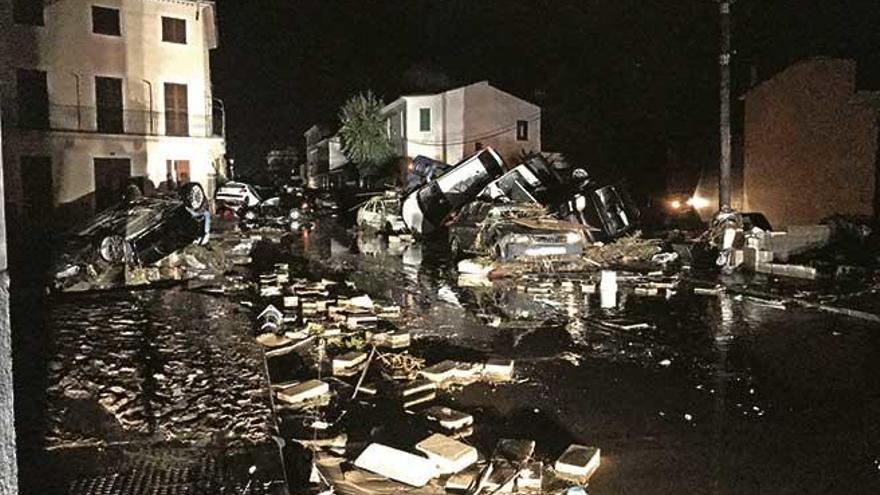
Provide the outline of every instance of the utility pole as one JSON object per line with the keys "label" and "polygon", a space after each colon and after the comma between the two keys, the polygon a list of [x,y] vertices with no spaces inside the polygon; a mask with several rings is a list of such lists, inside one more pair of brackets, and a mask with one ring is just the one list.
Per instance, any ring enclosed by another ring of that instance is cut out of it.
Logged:
{"label": "utility pole", "polygon": [[730,73],[731,49],[730,0],[720,0],[720,26],[721,38],[719,59],[720,73],[720,156],[719,191],[719,209],[731,206],[731,133],[730,110],[730,97],[731,77]]}
{"label": "utility pole", "polygon": [[[11,331],[9,312],[10,301],[8,267],[6,251],[6,227],[4,205],[3,166],[2,153],[0,153],[0,495],[13,495],[18,493],[18,484],[14,416]],[[2,123],[0,123],[0,135],[2,135]],[[0,149],[2,149],[2,137],[0,137]],[[0,107],[0,115],[2,115],[2,107]]]}

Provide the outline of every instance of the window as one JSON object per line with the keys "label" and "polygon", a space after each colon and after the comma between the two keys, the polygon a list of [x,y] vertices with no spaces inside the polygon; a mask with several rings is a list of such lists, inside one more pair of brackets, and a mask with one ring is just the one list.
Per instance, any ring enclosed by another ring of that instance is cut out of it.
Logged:
{"label": "window", "polygon": [[190,182],[190,164],[189,160],[166,160],[166,169],[167,177],[171,177],[179,184],[184,184]]}
{"label": "window", "polygon": [[166,135],[173,136],[189,136],[188,113],[188,106],[187,85],[183,84],[165,83],[164,87],[165,105],[165,109]]}
{"label": "window", "polygon": [[186,23],[185,19],[166,17],[162,17],[162,41],[167,42],[183,44],[186,44]]}
{"label": "window", "polygon": [[24,128],[39,129],[47,129],[49,125],[49,108],[46,72],[35,70],[17,70],[17,97],[19,125]]}
{"label": "window", "polygon": [[29,25],[40,26],[44,26],[43,6],[43,2],[36,0],[14,0],[13,5],[13,18],[16,23]]}
{"label": "window", "polygon": [[422,108],[419,110],[420,122],[419,128],[421,132],[427,132],[431,130],[431,112],[430,108]]}
{"label": "window", "polygon": [[516,127],[516,140],[523,141],[528,140],[528,121],[524,120],[518,120]]}
{"label": "window", "polygon": [[120,21],[120,14],[118,9],[108,8],[104,7],[92,6],[92,15],[93,33],[112,36],[121,36]]}
{"label": "window", "polygon": [[115,134],[124,132],[123,119],[122,79],[106,77],[96,77],[95,81],[97,116],[97,128],[98,132]]}

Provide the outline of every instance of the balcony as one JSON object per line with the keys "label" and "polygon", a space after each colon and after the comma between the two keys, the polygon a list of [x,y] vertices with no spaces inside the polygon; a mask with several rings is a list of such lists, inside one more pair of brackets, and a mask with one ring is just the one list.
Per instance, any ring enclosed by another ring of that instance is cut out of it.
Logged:
{"label": "balcony", "polygon": [[224,113],[221,105],[213,105],[212,114],[199,114],[175,112],[168,113],[141,109],[124,109],[52,104],[40,107],[36,106],[24,107],[14,99],[4,99],[2,108],[4,125],[21,129],[36,130],[77,132],[99,134],[145,136],[178,136],[204,138],[223,137],[224,125]]}

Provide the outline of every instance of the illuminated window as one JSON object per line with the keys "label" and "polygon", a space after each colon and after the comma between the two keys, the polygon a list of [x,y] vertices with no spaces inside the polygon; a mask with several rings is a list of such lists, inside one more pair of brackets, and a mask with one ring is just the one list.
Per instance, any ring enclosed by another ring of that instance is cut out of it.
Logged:
{"label": "illuminated window", "polygon": [[92,15],[93,33],[112,36],[121,36],[120,19],[120,13],[118,9],[92,6]]}
{"label": "illuminated window", "polygon": [[420,120],[420,124],[419,128],[421,132],[427,132],[431,130],[431,113],[430,108],[421,108],[419,111]]}
{"label": "illuminated window", "polygon": [[524,120],[518,120],[516,128],[516,136],[517,140],[523,141],[528,140],[528,121]]}

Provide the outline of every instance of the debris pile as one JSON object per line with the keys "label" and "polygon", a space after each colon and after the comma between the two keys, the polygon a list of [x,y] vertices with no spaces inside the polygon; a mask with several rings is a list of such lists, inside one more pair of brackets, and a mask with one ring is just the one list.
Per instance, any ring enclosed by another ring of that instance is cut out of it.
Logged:
{"label": "debris pile", "polygon": [[282,438],[309,451],[313,483],[337,493],[442,493],[458,491],[512,493],[562,493],[570,487],[584,485],[598,465],[598,451],[585,461],[581,451],[567,453],[556,465],[551,458],[535,459],[535,441],[500,440],[492,456],[485,457],[467,440],[478,426],[472,414],[445,405],[448,395],[458,388],[479,382],[506,383],[514,381],[517,367],[513,359],[488,358],[476,361],[442,359],[433,361],[419,355],[408,331],[399,326],[407,317],[399,307],[384,304],[356,291],[354,284],[291,277],[289,265],[281,263],[259,276],[260,305],[255,308],[255,338],[263,347]]}

